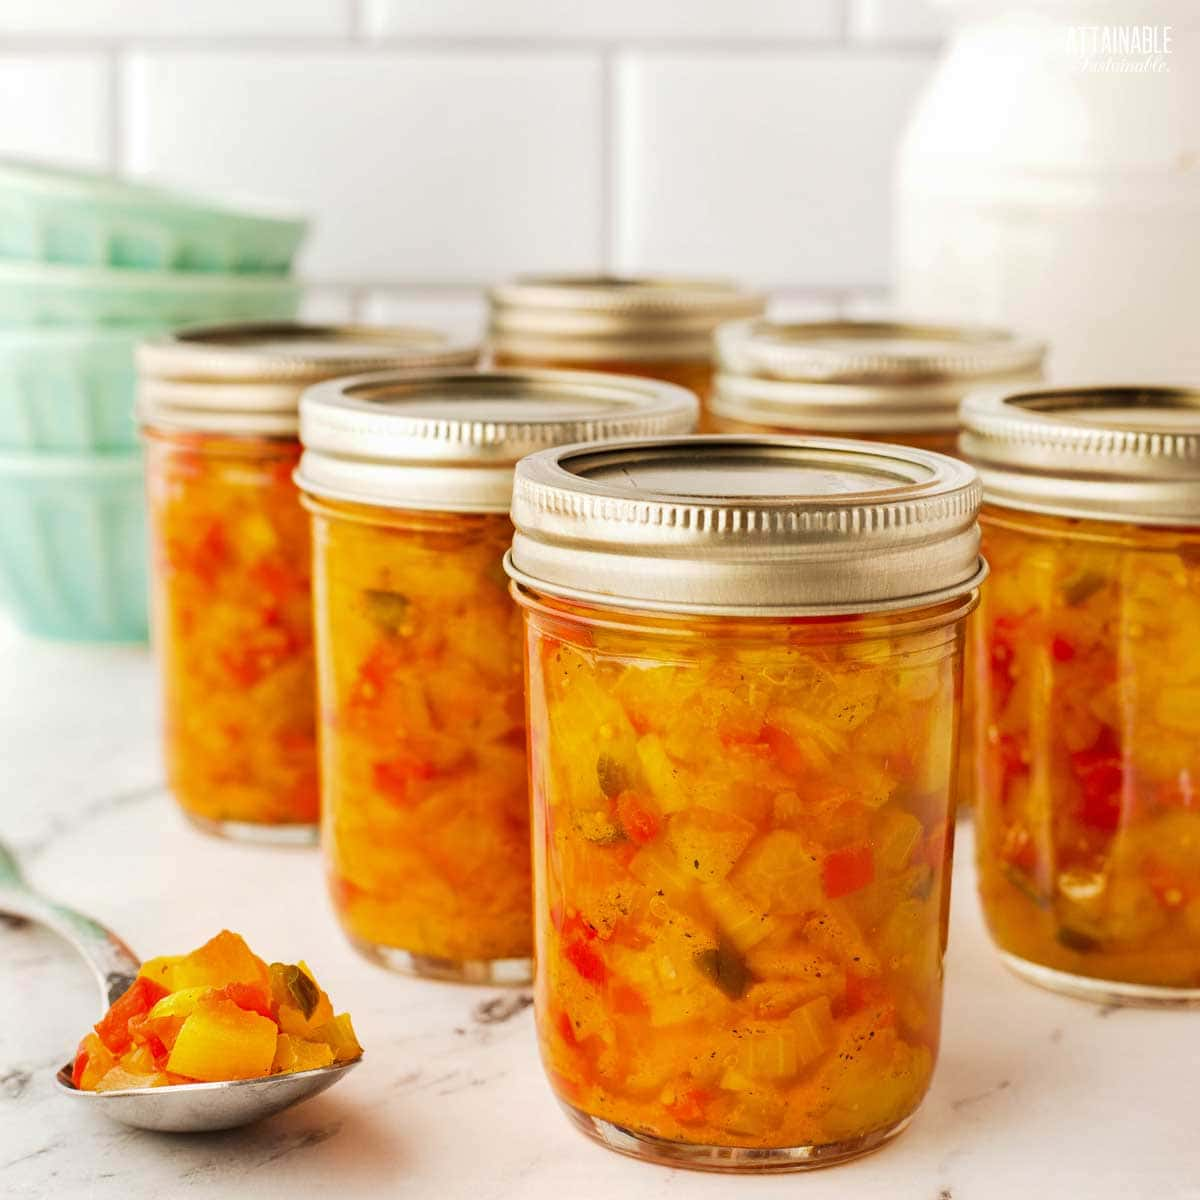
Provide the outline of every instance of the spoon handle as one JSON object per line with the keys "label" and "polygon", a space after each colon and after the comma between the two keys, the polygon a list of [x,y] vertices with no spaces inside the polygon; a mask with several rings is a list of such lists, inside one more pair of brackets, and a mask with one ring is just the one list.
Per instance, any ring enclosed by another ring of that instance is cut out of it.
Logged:
{"label": "spoon handle", "polygon": [[92,918],[50,901],[33,892],[21,874],[17,860],[0,841],[0,911],[42,924],[56,932],[71,944],[90,967],[100,986],[105,1009],[129,987],[139,970],[140,960],[117,935]]}

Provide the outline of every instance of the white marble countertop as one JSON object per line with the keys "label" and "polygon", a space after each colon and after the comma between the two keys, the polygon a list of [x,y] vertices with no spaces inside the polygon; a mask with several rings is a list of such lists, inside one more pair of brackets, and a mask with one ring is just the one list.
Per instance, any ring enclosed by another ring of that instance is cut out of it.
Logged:
{"label": "white marble countertop", "polygon": [[930,1096],[909,1131],[872,1158],[809,1175],[743,1179],[675,1171],[631,1161],[593,1145],[569,1128],[557,1110],[537,1063],[530,1012],[518,994],[439,985],[387,975],[361,960],[343,943],[325,901],[316,852],[257,849],[211,840],[185,826],[161,786],[152,673],[145,651],[52,646],[0,630],[0,835],[18,852],[35,886],[106,921],[144,955],[190,949],[227,924],[272,958],[307,957],[339,1005],[352,1012],[368,1057],[334,1090],[255,1128],[205,1136],[155,1135],[125,1130],[54,1093],[52,1074],[97,1015],[94,985],[63,943],[40,929],[0,924],[0,1197],[122,1198],[168,1195],[274,1198],[399,1196],[479,1200],[613,1200],[727,1196],[950,1200],[1050,1197],[1200,1200],[1200,1014],[1103,1009],[1037,991],[1009,976],[990,951],[974,899],[969,829],[962,830],[949,958],[943,1051]]}

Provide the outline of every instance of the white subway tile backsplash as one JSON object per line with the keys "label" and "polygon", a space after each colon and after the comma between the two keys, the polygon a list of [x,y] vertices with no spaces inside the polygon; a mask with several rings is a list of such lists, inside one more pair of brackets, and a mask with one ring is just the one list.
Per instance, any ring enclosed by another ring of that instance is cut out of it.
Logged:
{"label": "white subway tile backsplash", "polygon": [[602,70],[597,57],[578,53],[295,53],[150,50],[133,55],[125,74],[124,164],[135,173],[219,193],[256,195],[313,215],[315,227],[302,260],[303,271],[326,282],[479,282],[521,270],[594,270],[601,264],[603,235]]}
{"label": "white subway tile backsplash", "polygon": [[895,42],[936,42],[946,35],[952,22],[947,10],[929,0],[849,0],[848,30],[851,38]]}
{"label": "white subway tile backsplash", "polygon": [[0,35],[20,35],[120,38],[171,36],[259,36],[296,37],[343,34],[350,31],[352,0],[0,0]]}
{"label": "white subway tile backsplash", "polygon": [[581,4],[562,0],[365,0],[364,25],[368,34],[398,36],[484,37],[588,39],[719,38],[832,38],[840,32],[840,0],[641,0],[587,0]]}
{"label": "white subway tile backsplash", "polygon": [[0,55],[0,154],[35,158],[79,166],[105,166],[109,157],[110,75],[103,56],[87,54],[45,54],[25,56]]}
{"label": "white subway tile backsplash", "polygon": [[361,306],[361,318],[369,324],[401,325],[435,328],[464,341],[481,342],[487,321],[487,305],[482,289],[444,290],[425,292],[396,289],[372,291]]}
{"label": "white subway tile backsplash", "polygon": [[753,283],[819,290],[881,286],[887,279],[892,157],[907,113],[932,65],[931,55],[839,52],[740,55],[639,53],[623,57],[616,72],[614,240],[617,269],[704,272],[734,276]]}

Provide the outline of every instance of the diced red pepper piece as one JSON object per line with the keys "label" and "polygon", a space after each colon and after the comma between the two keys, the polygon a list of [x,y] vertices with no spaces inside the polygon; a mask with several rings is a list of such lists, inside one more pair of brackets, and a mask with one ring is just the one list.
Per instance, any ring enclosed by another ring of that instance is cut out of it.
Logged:
{"label": "diced red pepper piece", "polygon": [[95,1031],[108,1050],[114,1054],[120,1054],[132,1044],[132,1037],[129,1031],[130,1019],[146,1014],[160,999],[169,994],[167,989],[140,975],[134,982],[111,1006],[100,1022],[95,1025]]}
{"label": "diced red pepper piece", "polygon": [[589,982],[599,985],[603,984],[607,976],[607,969],[602,957],[587,941],[577,938],[566,943],[563,950],[564,956],[582,977]]}
{"label": "diced red pepper piece", "polygon": [[763,725],[760,739],[767,745],[781,769],[788,775],[804,775],[810,768],[810,760],[793,738],[785,731],[768,723]]}
{"label": "diced red pepper piece", "polygon": [[842,848],[832,852],[825,857],[822,864],[822,880],[825,893],[830,898],[836,898],[855,892],[873,881],[875,873],[872,848],[868,845],[860,844]]}
{"label": "diced red pepper piece", "polygon": [[645,1015],[649,1013],[649,1006],[641,993],[631,986],[626,984],[617,984],[611,990],[609,996],[609,1006],[614,1013],[624,1015]]}
{"label": "diced red pepper piece", "polygon": [[630,841],[639,845],[647,843],[655,839],[660,831],[661,825],[660,817],[651,803],[631,791],[624,791],[618,796],[616,804],[618,819]]}
{"label": "diced red pepper piece", "polygon": [[1020,621],[1016,618],[1001,616],[994,621],[987,633],[992,690],[997,709],[1003,709],[1007,704],[1015,683],[1013,672],[1016,636],[1020,627]]}
{"label": "diced red pepper piece", "polygon": [[1124,776],[1123,761],[1117,736],[1110,727],[1105,726],[1092,748],[1071,754],[1072,768],[1081,790],[1082,797],[1078,815],[1081,823],[1096,830],[1107,833],[1115,832],[1121,823]]}
{"label": "diced red pepper piece", "polygon": [[848,971],[846,975],[846,985],[841,1008],[843,1015],[849,1015],[868,1009],[875,1013],[875,1023],[880,1027],[885,1027],[893,1023],[895,1016],[894,1004],[886,987],[878,977],[867,976]]}
{"label": "diced red pepper piece", "polygon": [[207,585],[211,586],[225,567],[229,564],[231,557],[229,540],[222,524],[219,520],[212,520],[179,565],[192,573]]}
{"label": "diced red pepper piece", "polygon": [[79,1088],[90,1057],[86,1050],[81,1049],[77,1052],[72,1071],[72,1084],[75,1088]]}
{"label": "diced red pepper piece", "polygon": [[1073,644],[1067,639],[1060,635],[1055,635],[1051,641],[1051,653],[1055,661],[1062,663],[1068,662],[1075,658],[1076,650]]}
{"label": "diced red pepper piece", "polygon": [[401,754],[390,760],[376,762],[373,766],[373,782],[376,789],[384,794],[394,803],[401,806],[408,806],[414,803],[411,785],[415,782],[426,781],[435,777],[437,771],[433,764],[410,754]]}
{"label": "diced red pepper piece", "polygon": [[278,1023],[270,995],[266,989],[258,985],[235,982],[222,988],[220,993],[243,1010],[254,1012]]}
{"label": "diced red pepper piece", "polygon": [[566,1045],[574,1047],[578,1045],[573,1024],[566,1010],[560,1010],[557,1016],[556,1025],[560,1036]]}
{"label": "diced red pepper piece", "polygon": [[675,1100],[671,1103],[664,1106],[667,1112],[680,1124],[700,1124],[705,1118],[705,1107],[711,1099],[711,1092],[697,1087],[688,1087],[677,1093]]}

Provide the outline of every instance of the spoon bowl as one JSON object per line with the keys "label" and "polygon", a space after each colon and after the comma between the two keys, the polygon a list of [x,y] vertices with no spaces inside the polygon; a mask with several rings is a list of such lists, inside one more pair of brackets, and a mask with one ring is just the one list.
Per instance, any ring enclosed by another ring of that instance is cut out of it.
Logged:
{"label": "spoon bowl", "polygon": [[78,1090],[72,1084],[72,1063],[68,1062],[56,1074],[58,1090],[94,1105],[94,1110],[129,1127],[164,1132],[201,1132],[231,1129],[271,1116],[326,1090],[361,1060],[301,1072],[233,1081],[171,1085],[100,1092]]}
{"label": "spoon bowl", "polygon": [[[58,1089],[128,1127],[166,1132],[200,1132],[230,1129],[266,1118],[328,1089],[362,1060],[360,1059],[301,1072],[230,1081],[168,1085],[97,1092],[78,1089],[72,1083],[73,1062],[69,1061],[56,1073]],[[45,925],[68,941],[88,964],[99,984],[104,1009],[127,990],[139,972],[141,961],[119,937],[97,921],[34,893],[22,876],[15,858],[0,842],[0,911]]]}

